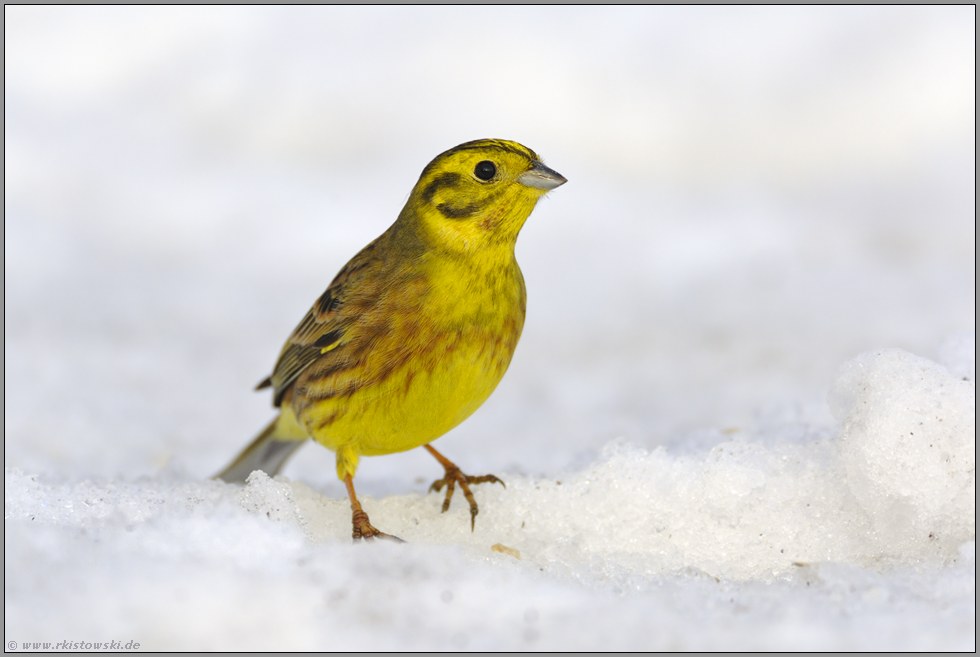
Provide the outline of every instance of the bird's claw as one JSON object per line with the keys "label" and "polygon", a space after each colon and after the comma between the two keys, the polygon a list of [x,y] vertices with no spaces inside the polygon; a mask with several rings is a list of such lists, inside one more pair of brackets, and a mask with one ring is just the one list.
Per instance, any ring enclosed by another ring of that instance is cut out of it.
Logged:
{"label": "bird's claw", "polygon": [[352,535],[354,541],[361,540],[373,540],[376,538],[402,543],[406,542],[398,537],[384,533],[372,526],[369,521],[367,514],[361,510],[353,512],[353,531]]}
{"label": "bird's claw", "polygon": [[445,485],[446,493],[441,512],[445,513],[450,507],[457,482],[470,506],[471,524],[471,531],[475,531],[475,519],[478,513],[478,506],[474,496],[468,486],[483,483],[499,483],[506,488],[504,482],[494,475],[471,476],[464,473],[454,464],[444,465],[446,474],[444,478],[434,481],[429,488],[429,492],[439,492]]}

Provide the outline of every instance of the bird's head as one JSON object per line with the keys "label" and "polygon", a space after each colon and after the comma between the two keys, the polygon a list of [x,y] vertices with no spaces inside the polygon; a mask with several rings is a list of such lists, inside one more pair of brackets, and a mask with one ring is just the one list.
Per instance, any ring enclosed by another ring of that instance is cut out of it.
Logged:
{"label": "bird's head", "polygon": [[519,231],[541,196],[566,182],[564,177],[544,165],[533,151],[515,142],[501,140],[485,139],[464,143],[437,156],[423,171],[399,219],[415,221],[425,240],[434,246],[458,253],[468,253],[493,247],[513,248]]}

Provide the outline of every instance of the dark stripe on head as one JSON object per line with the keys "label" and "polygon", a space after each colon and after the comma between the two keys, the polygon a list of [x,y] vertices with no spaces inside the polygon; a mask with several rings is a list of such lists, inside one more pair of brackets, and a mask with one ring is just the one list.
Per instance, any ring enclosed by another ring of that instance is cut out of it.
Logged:
{"label": "dark stripe on head", "polygon": [[450,172],[445,172],[433,179],[422,192],[421,197],[426,203],[431,203],[435,195],[443,188],[454,187],[458,185],[462,179],[461,174]]}
{"label": "dark stripe on head", "polygon": [[502,141],[489,139],[467,142],[445,152],[440,157],[464,150],[498,150],[504,152],[516,154],[534,160],[539,159],[535,153],[529,149],[521,147],[516,147],[508,143]]}
{"label": "dark stripe on head", "polygon": [[446,151],[435,158],[425,167],[420,177],[423,179],[436,163],[440,161],[444,158],[460,151],[473,150],[496,150],[502,152],[516,154],[532,160],[539,160],[538,156],[532,151],[523,147],[515,147],[508,143],[499,140],[489,139],[482,139],[464,143]]}
{"label": "dark stripe on head", "polygon": [[495,202],[502,194],[505,190],[501,190],[480,200],[463,205],[452,205],[448,203],[440,203],[436,207],[446,218],[453,219],[463,219],[471,217],[481,211],[489,205]]}
{"label": "dark stripe on head", "polygon": [[487,202],[479,202],[455,207],[447,203],[443,203],[436,206],[442,215],[450,219],[462,219],[467,218],[473,215],[481,209],[486,206]]}

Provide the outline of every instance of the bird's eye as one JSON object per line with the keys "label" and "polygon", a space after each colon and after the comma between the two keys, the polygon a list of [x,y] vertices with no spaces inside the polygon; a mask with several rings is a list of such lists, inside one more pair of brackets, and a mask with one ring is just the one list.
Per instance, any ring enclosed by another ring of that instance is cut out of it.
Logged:
{"label": "bird's eye", "polygon": [[496,173],[496,167],[493,162],[485,160],[478,163],[475,168],[474,173],[480,180],[489,181]]}

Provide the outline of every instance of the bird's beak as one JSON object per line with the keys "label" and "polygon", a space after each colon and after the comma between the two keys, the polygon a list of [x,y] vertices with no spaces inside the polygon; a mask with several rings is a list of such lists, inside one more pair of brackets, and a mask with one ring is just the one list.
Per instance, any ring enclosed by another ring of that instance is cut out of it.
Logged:
{"label": "bird's beak", "polygon": [[535,161],[533,167],[517,178],[518,182],[526,186],[548,191],[558,187],[568,181],[562,175],[544,165],[540,162]]}

